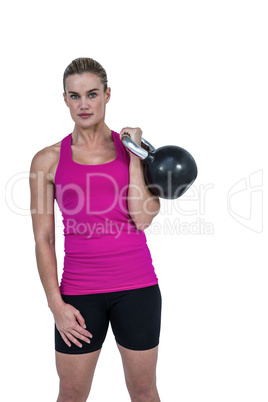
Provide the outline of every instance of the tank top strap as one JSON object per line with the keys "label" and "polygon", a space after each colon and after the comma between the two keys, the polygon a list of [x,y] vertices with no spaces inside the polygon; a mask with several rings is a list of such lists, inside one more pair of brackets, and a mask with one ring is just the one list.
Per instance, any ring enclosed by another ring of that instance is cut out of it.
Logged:
{"label": "tank top strap", "polygon": [[114,136],[113,136],[114,138],[116,149],[118,153],[120,158],[122,159],[126,159],[128,160],[130,158],[127,150],[122,142],[118,133],[114,132],[113,131]]}
{"label": "tank top strap", "polygon": [[71,163],[70,159],[69,150],[70,146],[71,148],[71,134],[68,135],[62,139],[61,143],[60,152],[60,156],[57,170],[65,170],[68,164],[69,165]]}
{"label": "tank top strap", "polygon": [[70,163],[70,156],[71,138],[71,132],[70,134],[63,138],[61,144],[60,157],[59,164],[64,165],[65,165]]}

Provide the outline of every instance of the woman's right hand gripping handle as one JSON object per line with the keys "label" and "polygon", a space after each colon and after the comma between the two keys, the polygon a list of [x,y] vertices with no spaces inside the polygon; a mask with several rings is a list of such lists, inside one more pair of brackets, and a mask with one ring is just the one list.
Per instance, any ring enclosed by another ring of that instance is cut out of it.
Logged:
{"label": "woman's right hand gripping handle", "polygon": [[55,307],[52,311],[56,326],[64,342],[71,348],[71,342],[81,348],[82,344],[78,341],[80,339],[90,344],[90,339],[94,336],[88,331],[86,329],[85,321],[80,312],[76,308],[69,304],[63,302],[62,304],[55,309]]}

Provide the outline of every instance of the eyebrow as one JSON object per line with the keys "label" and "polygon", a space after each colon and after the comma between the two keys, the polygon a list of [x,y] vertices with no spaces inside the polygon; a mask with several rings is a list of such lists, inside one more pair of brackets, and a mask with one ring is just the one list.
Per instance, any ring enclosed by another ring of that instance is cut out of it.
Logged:
{"label": "eyebrow", "polygon": [[[87,90],[87,94],[93,92],[93,91],[97,91],[100,89],[94,88],[96,89],[92,89],[88,91]],[[74,91],[68,91],[69,94],[73,94],[78,95],[78,93]]]}

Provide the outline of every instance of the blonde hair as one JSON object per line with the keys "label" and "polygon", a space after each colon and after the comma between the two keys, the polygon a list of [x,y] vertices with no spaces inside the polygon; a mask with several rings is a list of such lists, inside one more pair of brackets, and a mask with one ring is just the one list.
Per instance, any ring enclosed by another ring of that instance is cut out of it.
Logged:
{"label": "blonde hair", "polygon": [[88,72],[97,75],[100,79],[101,81],[104,86],[104,92],[106,92],[107,88],[107,82],[108,84],[107,75],[105,69],[95,60],[91,58],[76,58],[68,65],[64,72],[63,79],[63,84],[64,92],[66,92],[66,78],[71,75],[76,74],[80,74]]}

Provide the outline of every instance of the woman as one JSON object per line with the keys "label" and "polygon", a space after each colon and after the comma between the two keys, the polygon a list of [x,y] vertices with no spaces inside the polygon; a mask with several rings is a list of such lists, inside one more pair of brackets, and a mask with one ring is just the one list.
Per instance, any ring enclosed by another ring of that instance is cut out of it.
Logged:
{"label": "woman", "polygon": [[[111,90],[107,85],[106,72],[98,62],[89,58],[80,58],[75,60],[66,68],[63,81],[65,102],[75,123],[73,131],[60,142],[42,149],[33,157],[30,176],[31,206],[38,270],[55,323],[55,338],[56,364],[60,382],[58,402],[74,401],[79,402],[86,401],[89,394],[95,368],[110,322],[122,359],[127,387],[132,401],[160,401],[156,385],[156,368],[161,319],[161,295],[144,231],[150,225],[160,208],[159,199],[151,194],[145,185],[141,160],[126,149],[121,140],[123,133],[127,133],[140,146],[142,131],[138,128],[123,128],[119,134],[109,129],[105,122],[105,110],[111,96]],[[54,197],[57,201],[63,217],[65,241],[65,251],[63,275],[59,287],[55,252]]]}

